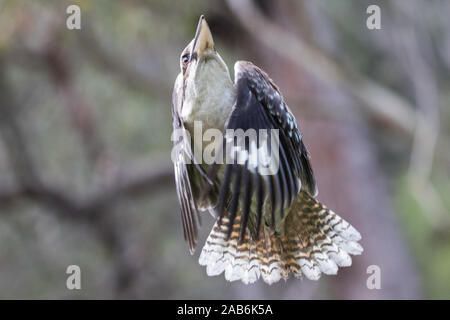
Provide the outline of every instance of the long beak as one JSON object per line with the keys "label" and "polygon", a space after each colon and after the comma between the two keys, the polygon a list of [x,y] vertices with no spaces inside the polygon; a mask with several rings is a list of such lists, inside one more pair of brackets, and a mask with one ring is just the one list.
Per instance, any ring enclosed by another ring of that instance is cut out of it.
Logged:
{"label": "long beak", "polygon": [[211,32],[206,20],[202,14],[199,20],[193,43],[193,46],[191,52],[191,59],[194,53],[199,57],[201,56],[206,49],[214,49],[214,44]]}

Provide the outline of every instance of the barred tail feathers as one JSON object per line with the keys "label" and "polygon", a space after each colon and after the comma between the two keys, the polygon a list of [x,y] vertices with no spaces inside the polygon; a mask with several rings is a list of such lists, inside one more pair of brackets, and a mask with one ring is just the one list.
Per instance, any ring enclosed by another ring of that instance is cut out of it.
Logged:
{"label": "barred tail feathers", "polygon": [[248,229],[243,240],[239,242],[241,216],[237,216],[233,225],[230,239],[227,242],[228,224],[228,219],[224,217],[222,225],[216,222],[202,250],[199,260],[200,265],[206,266],[206,271],[209,276],[219,275],[224,271],[225,277],[228,281],[242,280],[245,284],[253,283],[262,277],[265,282],[270,284],[278,281],[282,278],[287,278],[288,274],[282,258],[281,244],[280,239],[273,235],[269,235],[268,229],[262,230],[263,234],[258,241],[251,239]]}
{"label": "barred tail feathers", "polygon": [[318,280],[322,273],[330,275],[337,274],[338,267],[346,267],[351,265],[352,261],[350,255],[358,255],[362,253],[363,247],[357,242],[362,238],[357,230],[346,221],[320,203],[314,198],[302,191],[294,204],[290,213],[286,219],[285,226],[285,234],[282,238],[282,244],[284,251],[284,256],[288,263],[289,270],[297,277],[304,276],[312,280]]}
{"label": "barred tail feathers", "polygon": [[243,241],[239,241],[241,222],[241,215],[237,216],[232,227],[231,237],[227,241],[228,227],[228,221],[225,217],[222,224],[216,222],[202,250],[199,260],[200,265],[206,266],[206,271],[209,276],[219,275],[224,272],[226,280],[231,281],[241,280],[246,284],[253,283],[261,277],[266,283],[271,284],[277,282],[281,279],[287,279],[292,271],[294,276],[299,278],[303,276],[312,280],[318,280],[322,274],[336,274],[339,267],[351,266],[352,261],[350,255],[359,255],[364,250],[358,242],[361,238],[359,232],[348,223],[302,190],[292,206],[286,218],[284,226],[284,235],[279,236],[275,234],[267,227],[263,226],[258,240],[253,239],[247,229]]}

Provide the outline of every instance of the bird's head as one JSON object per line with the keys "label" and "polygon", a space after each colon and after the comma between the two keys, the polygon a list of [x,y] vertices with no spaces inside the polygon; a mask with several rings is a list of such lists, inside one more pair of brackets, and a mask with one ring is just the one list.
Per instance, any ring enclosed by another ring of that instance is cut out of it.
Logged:
{"label": "bird's head", "polygon": [[223,96],[221,91],[229,88],[232,84],[227,66],[215,48],[211,31],[205,18],[202,15],[199,20],[195,35],[193,39],[186,47],[183,51],[180,57],[180,73],[175,84],[175,88],[178,92],[177,94],[182,100],[179,106],[182,110],[178,110],[182,115],[192,111],[200,104],[202,104],[210,98]]}
{"label": "bird's head", "polygon": [[212,62],[216,62],[224,69],[228,70],[226,65],[215,48],[211,31],[206,20],[202,14],[199,20],[194,38],[190,42],[183,51],[180,57],[180,68],[186,79],[190,78],[198,73],[202,72],[204,66]]}
{"label": "bird's head", "polygon": [[182,72],[186,74],[195,72],[199,64],[204,63],[208,59],[214,59],[218,55],[215,49],[212,34],[204,16],[202,15],[199,20],[199,21],[194,38],[190,42],[183,51],[180,57],[180,68]]}

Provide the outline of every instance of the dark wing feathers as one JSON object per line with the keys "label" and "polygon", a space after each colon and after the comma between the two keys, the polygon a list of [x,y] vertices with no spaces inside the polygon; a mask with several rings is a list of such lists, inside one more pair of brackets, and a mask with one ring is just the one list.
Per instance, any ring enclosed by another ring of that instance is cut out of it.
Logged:
{"label": "dark wing feathers", "polygon": [[[186,157],[192,159],[191,151],[185,137],[180,135],[174,142],[174,158],[172,159],[174,163],[175,178],[177,194],[181,207],[182,224],[185,239],[188,243],[191,254],[194,253],[197,241],[198,232],[198,228],[197,224],[200,223],[200,217],[196,206],[191,184],[189,171],[186,162]],[[184,130],[184,127],[176,108],[177,108],[178,98],[174,90],[172,115],[173,117],[173,126],[174,130]],[[191,170],[196,170],[196,168],[191,165]]]}
{"label": "dark wing feathers", "polygon": [[[282,146],[282,150],[286,152],[286,158],[295,170],[297,178],[301,179],[303,189],[313,196],[317,195],[317,189],[312,169],[310,165],[308,152],[304,144],[295,118],[286,104],[278,88],[266,73],[262,70],[249,62],[240,61],[235,68],[237,70],[236,79],[237,84],[241,78],[246,78],[248,87],[253,94],[256,95],[258,101],[265,111],[264,115],[271,120],[274,127],[280,130],[280,138]],[[238,95],[240,91],[238,87]]]}
{"label": "dark wing feathers", "polygon": [[[257,168],[253,172],[249,172],[248,161],[244,165],[232,164],[227,164],[219,198],[217,206],[219,216],[223,217],[226,211],[229,215],[229,225],[232,226],[238,210],[239,198],[242,204],[242,228],[240,237],[243,237],[249,214],[253,193],[255,193],[256,205],[256,230],[259,230],[263,214],[263,201],[267,196],[272,207],[271,222],[275,224],[275,213],[277,209],[283,219],[284,210],[289,207],[301,188],[314,197],[317,192],[314,177],[309,161],[308,154],[294,117],[285,103],[277,87],[264,71],[248,62],[237,62],[235,69],[235,81],[237,92],[237,99],[231,115],[226,125],[226,129],[255,129],[259,138],[259,129],[279,129],[279,170],[275,175],[261,176]],[[250,152],[247,144],[245,144],[245,151]],[[251,174],[254,178],[250,179]]]}
{"label": "dark wing feathers", "polygon": [[254,190],[250,172],[247,168],[248,164],[248,160],[245,164],[243,171],[242,184],[242,185],[247,187],[244,190],[243,201],[242,222],[241,227],[240,240],[244,239],[248,220],[248,216],[250,211],[251,201]]}

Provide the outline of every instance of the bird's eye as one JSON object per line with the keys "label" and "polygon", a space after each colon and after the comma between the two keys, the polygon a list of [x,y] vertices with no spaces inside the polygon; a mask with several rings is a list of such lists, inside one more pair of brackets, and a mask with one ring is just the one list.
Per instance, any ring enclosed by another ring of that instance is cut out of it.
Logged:
{"label": "bird's eye", "polygon": [[182,61],[183,65],[186,65],[189,61],[189,53],[188,55],[187,53],[182,56]]}

